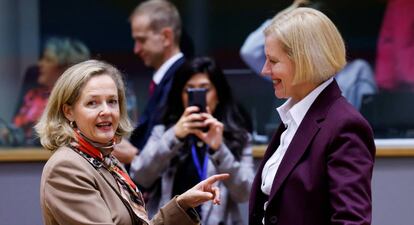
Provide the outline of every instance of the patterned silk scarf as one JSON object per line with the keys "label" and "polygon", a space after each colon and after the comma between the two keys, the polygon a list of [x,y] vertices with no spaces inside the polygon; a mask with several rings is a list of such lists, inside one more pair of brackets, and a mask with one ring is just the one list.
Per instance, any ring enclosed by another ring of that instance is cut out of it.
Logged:
{"label": "patterned silk scarf", "polygon": [[[75,151],[81,155],[88,161],[100,172],[99,168],[103,167],[113,176],[120,190],[120,194],[123,198],[123,202],[128,204],[136,216],[143,222],[149,224],[149,220],[146,213],[145,208],[144,201],[141,193],[126,172],[119,166],[119,162],[111,153],[114,144],[104,147],[98,147],[90,142],[79,130],[75,129],[76,138],[76,142],[72,143],[71,145]],[[102,152],[109,152],[106,156],[103,155]],[[101,173],[102,177],[104,175]]]}

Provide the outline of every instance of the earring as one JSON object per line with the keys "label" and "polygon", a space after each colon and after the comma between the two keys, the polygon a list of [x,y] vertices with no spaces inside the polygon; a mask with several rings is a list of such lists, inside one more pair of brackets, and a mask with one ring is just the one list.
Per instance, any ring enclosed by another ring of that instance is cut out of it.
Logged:
{"label": "earring", "polygon": [[76,125],[75,121],[70,121],[70,125],[73,129],[74,127],[75,129]]}

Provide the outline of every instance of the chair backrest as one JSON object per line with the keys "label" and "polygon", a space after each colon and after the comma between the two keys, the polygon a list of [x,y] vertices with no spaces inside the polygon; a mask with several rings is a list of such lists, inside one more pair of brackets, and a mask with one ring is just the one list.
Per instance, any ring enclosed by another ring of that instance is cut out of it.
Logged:
{"label": "chair backrest", "polygon": [[350,62],[346,65],[344,69],[339,72],[335,77],[342,92],[342,94],[355,108],[360,109],[362,99],[364,95],[377,93],[377,87],[373,72],[369,64],[365,60],[359,59]]}
{"label": "chair backrest", "polygon": [[33,65],[33,66],[28,67],[25,73],[23,78],[21,87],[19,93],[18,101],[15,108],[15,112],[14,115],[16,115],[21,106],[23,102],[23,99],[25,95],[28,91],[29,90],[40,86],[37,81],[39,76],[39,69],[37,65]]}
{"label": "chair backrest", "polygon": [[371,125],[374,130],[374,134],[376,138],[414,138],[414,93],[410,92],[383,92],[378,94],[364,95],[361,106],[361,112]]}
{"label": "chair backrest", "polygon": [[7,147],[14,146],[12,147],[23,145],[25,144],[25,139],[24,134],[22,129],[16,128],[11,124],[7,123],[6,121],[1,118],[0,119],[0,146],[3,147]]}
{"label": "chair backrest", "polygon": [[235,100],[245,108],[252,118],[253,130],[253,138],[256,143],[267,143],[268,137],[272,135],[274,131],[280,123],[280,119],[276,110],[277,107],[284,103],[285,100],[275,98],[274,91],[271,80],[265,78],[257,75],[253,71],[247,70],[225,70],[224,72],[231,87]]}

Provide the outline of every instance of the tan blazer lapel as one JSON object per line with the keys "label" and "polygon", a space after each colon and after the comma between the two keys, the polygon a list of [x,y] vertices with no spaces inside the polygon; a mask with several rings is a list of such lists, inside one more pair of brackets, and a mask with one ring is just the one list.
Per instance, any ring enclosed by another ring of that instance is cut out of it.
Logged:
{"label": "tan blazer lapel", "polygon": [[113,177],[105,168],[102,167],[98,169],[98,171],[104,179],[108,185],[110,185],[112,189],[117,195],[125,205],[130,213],[130,214],[134,215],[144,224],[150,224],[150,222],[145,210],[145,206],[141,205],[139,205],[131,201],[128,196],[125,196],[125,195],[120,188],[121,188]]}
{"label": "tan blazer lapel", "polygon": [[119,187],[116,181],[112,175],[102,166],[102,167],[97,169],[98,171],[104,179],[111,187],[113,190],[117,192],[117,194],[121,194]]}

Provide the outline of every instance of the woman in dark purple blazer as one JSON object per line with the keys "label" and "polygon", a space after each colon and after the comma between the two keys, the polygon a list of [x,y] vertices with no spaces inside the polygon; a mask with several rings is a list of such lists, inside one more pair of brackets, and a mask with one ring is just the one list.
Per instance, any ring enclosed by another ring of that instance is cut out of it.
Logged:
{"label": "woman in dark purple blazer", "polygon": [[288,100],[277,109],[283,123],[274,135],[259,167],[252,188],[249,209],[249,225],[267,224],[294,225],[366,225],[371,223],[372,200],[371,195],[371,182],[375,153],[375,148],[372,130],[367,122],[351,104],[343,97],[337,83],[333,77],[346,64],[344,42],[336,27],[325,15],[316,10],[308,8],[298,8],[277,15],[265,31],[265,44],[266,62],[261,72],[272,79],[276,97]]}

